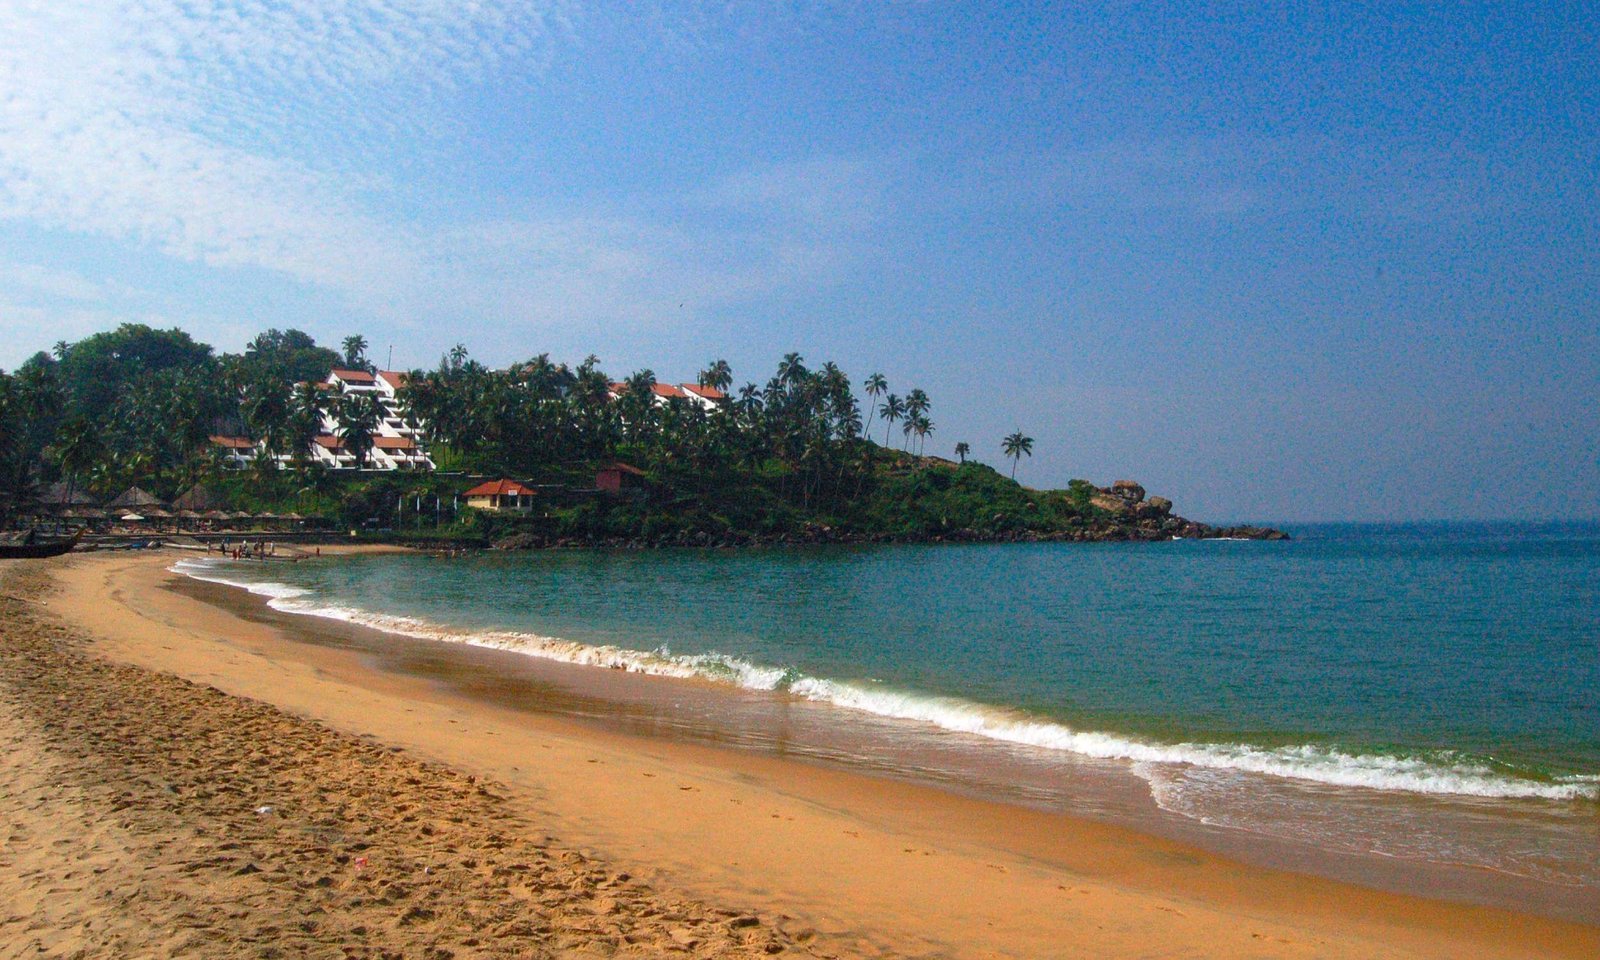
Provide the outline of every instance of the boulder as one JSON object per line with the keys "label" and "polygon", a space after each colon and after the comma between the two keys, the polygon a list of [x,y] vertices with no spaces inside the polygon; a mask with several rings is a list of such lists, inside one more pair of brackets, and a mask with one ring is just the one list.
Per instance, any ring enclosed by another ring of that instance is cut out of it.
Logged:
{"label": "boulder", "polygon": [[1155,496],[1145,501],[1145,505],[1155,516],[1165,516],[1169,514],[1172,508],[1172,502],[1168,499],[1163,497]]}
{"label": "boulder", "polygon": [[1117,480],[1112,485],[1109,492],[1129,503],[1135,504],[1144,500],[1146,491],[1139,483],[1129,480]]}
{"label": "boulder", "polygon": [[1132,511],[1129,502],[1121,497],[1104,491],[1098,491],[1089,497],[1091,505],[1101,510],[1117,515],[1124,515]]}

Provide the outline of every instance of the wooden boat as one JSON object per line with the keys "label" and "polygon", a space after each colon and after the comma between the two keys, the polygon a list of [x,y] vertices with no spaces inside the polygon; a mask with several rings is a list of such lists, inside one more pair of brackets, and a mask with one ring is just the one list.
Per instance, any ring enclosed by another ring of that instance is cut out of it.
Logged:
{"label": "wooden boat", "polygon": [[39,559],[60,556],[72,550],[78,543],[82,536],[81,528],[68,538],[36,539],[31,531],[21,540],[14,542],[0,542],[0,560],[13,559]]}

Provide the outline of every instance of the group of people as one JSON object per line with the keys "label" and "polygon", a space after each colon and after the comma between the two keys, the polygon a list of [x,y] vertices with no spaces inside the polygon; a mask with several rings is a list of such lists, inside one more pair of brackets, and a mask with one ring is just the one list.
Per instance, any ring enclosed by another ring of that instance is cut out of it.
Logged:
{"label": "group of people", "polygon": [[[235,560],[247,560],[251,559],[264,560],[277,557],[277,543],[269,541],[256,541],[244,540],[232,542],[225,538],[220,543],[220,549],[223,555]],[[299,560],[303,555],[297,552],[290,559]],[[316,548],[316,555],[320,557],[320,548]],[[211,545],[207,544],[207,551],[210,552]]]}

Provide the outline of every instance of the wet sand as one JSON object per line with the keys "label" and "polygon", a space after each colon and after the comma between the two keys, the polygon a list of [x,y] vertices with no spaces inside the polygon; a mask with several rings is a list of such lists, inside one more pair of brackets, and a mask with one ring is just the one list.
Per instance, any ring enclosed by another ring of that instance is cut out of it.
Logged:
{"label": "wet sand", "polygon": [[[1428,901],[1257,867],[1133,831],[768,756],[625,733],[497,705],[422,677],[378,671],[352,651],[297,642],[280,630],[163,588],[172,556],[86,556],[40,564],[60,586],[1,589],[49,604],[0,601],[6,638],[39,636],[25,668],[53,678],[43,684],[5,659],[0,720],[13,759],[0,766],[0,811],[12,832],[42,839],[8,840],[0,903],[0,956],[20,955],[10,944],[81,941],[109,953],[107,936],[148,914],[162,894],[105,897],[92,869],[108,864],[95,850],[127,847],[135,876],[168,875],[224,855],[204,847],[213,821],[248,839],[255,872],[233,859],[207,868],[217,883],[170,887],[173,914],[201,917],[224,938],[192,941],[182,952],[143,942],[147,953],[201,952],[225,942],[306,955],[362,942],[421,956],[428,936],[460,955],[530,952],[652,955],[685,946],[696,955],[762,954],[1001,956],[1597,956],[1600,929],[1494,909]],[[50,809],[67,801],[86,818],[132,824],[142,841],[62,829]],[[454,823],[453,886],[433,885],[431,837],[416,824]],[[219,770],[235,788],[189,814],[186,799]],[[349,892],[374,878],[380,861],[409,897]],[[515,845],[514,861],[547,870],[513,882],[490,843]],[[56,707],[86,696],[106,705],[61,726]],[[328,890],[324,913],[307,919],[292,913],[306,896]],[[599,883],[624,873],[629,897],[601,896]],[[411,913],[420,889],[433,892],[426,921]],[[248,887],[255,899],[223,898],[230,885]],[[384,842],[381,857],[352,848]]]}

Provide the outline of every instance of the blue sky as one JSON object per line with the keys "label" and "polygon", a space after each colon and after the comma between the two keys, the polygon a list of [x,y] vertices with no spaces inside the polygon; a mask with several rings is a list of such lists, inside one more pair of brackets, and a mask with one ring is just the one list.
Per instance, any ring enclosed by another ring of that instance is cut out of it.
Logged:
{"label": "blue sky", "polygon": [[301,327],[327,343],[358,330],[398,366],[430,365],[456,341],[493,366],[547,351],[572,363],[593,352],[617,375],[648,366],[664,379],[690,379],[710,357],[727,357],[740,379],[763,380],[787,350],[934,397],[932,452],[964,440],[997,463],[999,438],[1019,427],[1037,440],[1018,477],[1039,486],[1134,477],[1197,518],[1274,520],[1596,516],[1600,492],[1600,20],[1591,4],[1359,4],[587,3],[526,0],[127,0],[81,3],[0,1],[0,368],[37,350],[130,320],[183,328],[228,351],[265,327]]}

